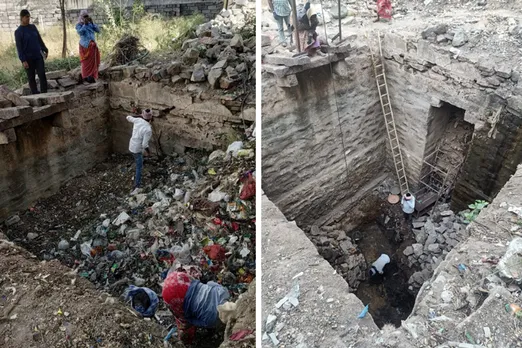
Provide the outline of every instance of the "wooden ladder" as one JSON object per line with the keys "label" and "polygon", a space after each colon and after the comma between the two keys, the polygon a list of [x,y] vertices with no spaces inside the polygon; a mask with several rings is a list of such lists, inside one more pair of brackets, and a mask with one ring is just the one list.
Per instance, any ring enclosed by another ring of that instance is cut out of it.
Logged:
{"label": "wooden ladder", "polygon": [[398,137],[392,108],[387,83],[384,65],[384,60],[382,52],[380,33],[378,33],[379,56],[377,58],[372,51],[371,44],[369,45],[373,66],[384,118],[387,133],[389,141],[394,164],[400,187],[401,193],[404,194],[409,191],[408,183],[405,169],[402,154]]}

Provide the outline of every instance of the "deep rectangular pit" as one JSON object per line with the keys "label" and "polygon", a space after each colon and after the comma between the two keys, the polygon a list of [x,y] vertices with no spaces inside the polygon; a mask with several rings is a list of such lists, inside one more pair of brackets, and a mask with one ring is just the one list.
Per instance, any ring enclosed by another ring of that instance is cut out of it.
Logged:
{"label": "deep rectangular pit", "polygon": [[[332,69],[326,65],[295,74],[297,84],[280,83],[282,77],[266,73],[263,78],[263,187],[267,195],[289,219],[294,219],[315,244],[319,251],[346,280],[363,302],[375,302],[369,310],[380,327],[388,321],[398,326],[410,313],[419,287],[446,255],[465,235],[461,221],[455,215],[442,215],[428,204],[424,212],[425,226],[413,230],[404,225],[399,206],[391,206],[386,200],[396,179],[366,42],[355,42],[348,59],[332,62]],[[520,112],[494,94],[494,88],[482,88],[472,73],[467,80],[458,63],[440,66],[425,57],[428,48],[414,50],[398,36],[383,42],[388,86],[410,186],[422,201],[429,192],[437,198],[440,192],[439,207],[449,210],[448,202],[458,212],[477,199],[492,200],[507,180],[506,173],[513,174],[521,159],[520,142],[514,141],[521,135]],[[394,278],[404,280],[400,286],[394,281],[380,289],[368,284],[365,275],[372,262],[383,252],[390,253],[398,268]],[[502,83],[508,88],[513,82],[505,78]]]}

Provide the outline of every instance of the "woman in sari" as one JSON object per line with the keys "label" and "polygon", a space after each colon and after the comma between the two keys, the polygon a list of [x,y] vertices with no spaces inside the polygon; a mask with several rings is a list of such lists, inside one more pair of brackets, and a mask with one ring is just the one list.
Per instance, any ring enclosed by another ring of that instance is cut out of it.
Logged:
{"label": "woman in sari", "polygon": [[98,76],[98,71],[100,63],[100,53],[95,40],[95,33],[99,33],[100,31],[99,27],[94,23],[86,10],[82,10],[79,17],[78,22],[76,26],[76,30],[80,36],[79,49],[81,65],[82,77],[87,83],[94,83]]}
{"label": "woman in sari", "polygon": [[379,21],[382,17],[382,19],[391,20],[392,10],[391,0],[377,0],[377,18],[376,22]]}
{"label": "woman in sari", "polygon": [[321,45],[316,30],[319,23],[317,9],[313,6],[312,6],[308,0],[304,7],[300,7],[298,10],[298,31],[300,36],[301,51],[306,51],[309,56],[313,56],[316,52],[320,52]]}

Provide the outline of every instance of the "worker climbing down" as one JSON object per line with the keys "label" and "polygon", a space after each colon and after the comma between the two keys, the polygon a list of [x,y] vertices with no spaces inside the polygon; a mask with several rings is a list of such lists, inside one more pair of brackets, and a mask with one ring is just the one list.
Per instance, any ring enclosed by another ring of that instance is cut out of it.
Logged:
{"label": "worker climbing down", "polygon": [[152,128],[150,124],[152,121],[152,113],[150,109],[145,109],[142,113],[141,117],[127,116],[127,121],[134,124],[131,138],[129,144],[129,151],[133,154],[136,165],[136,172],[134,184],[134,189],[131,195],[138,194],[141,182],[141,177],[143,165],[143,154],[150,157],[149,145],[148,145],[152,135]]}
{"label": "worker climbing down", "polygon": [[411,219],[411,215],[413,214],[415,206],[415,198],[411,193],[407,192],[402,198],[401,201],[402,209],[404,213],[404,217],[408,223]]}
{"label": "worker climbing down", "polygon": [[196,327],[205,328],[213,328],[220,324],[218,310],[218,306],[222,305],[228,300],[229,296],[228,290],[222,286],[214,282],[203,283],[184,272],[172,271],[167,276],[163,285],[162,296],[164,301],[175,317],[178,329],[179,337],[185,344],[192,344],[195,337]]}
{"label": "worker climbing down", "polygon": [[298,27],[297,29],[300,36],[301,51],[306,51],[309,56],[313,56],[317,52],[321,54],[319,49],[321,47],[316,30],[319,24],[318,13],[316,7],[310,4],[309,0],[308,0],[304,6],[301,4],[297,10],[298,22]]}
{"label": "worker climbing down", "polygon": [[374,21],[377,22],[381,19],[391,20],[392,10],[391,0],[377,0],[377,19]]}
{"label": "worker climbing down", "polygon": [[384,276],[386,271],[385,268],[390,262],[390,258],[389,256],[385,254],[381,254],[379,258],[373,263],[371,269],[369,270],[370,282],[374,283],[378,283],[382,282]]}

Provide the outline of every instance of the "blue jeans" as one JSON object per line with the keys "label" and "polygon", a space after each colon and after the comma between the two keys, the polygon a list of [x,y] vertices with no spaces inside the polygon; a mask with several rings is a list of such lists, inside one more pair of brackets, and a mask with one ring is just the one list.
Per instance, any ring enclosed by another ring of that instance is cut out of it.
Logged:
{"label": "blue jeans", "polygon": [[287,27],[290,34],[292,34],[291,30],[290,21],[290,16],[280,16],[274,13],[273,15],[275,20],[276,20],[278,26],[279,40],[280,43],[286,43],[286,38],[284,32],[284,25],[285,23]]}
{"label": "blue jeans", "polygon": [[143,166],[143,154],[141,153],[133,153],[136,165],[136,171],[134,187],[136,188],[140,187],[141,178],[141,174]]}

